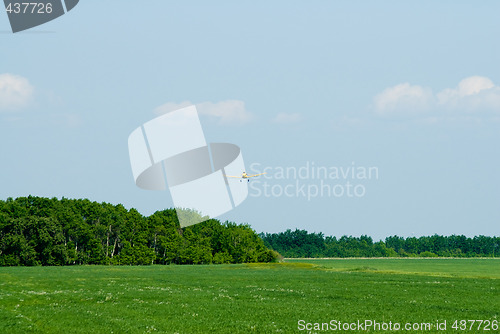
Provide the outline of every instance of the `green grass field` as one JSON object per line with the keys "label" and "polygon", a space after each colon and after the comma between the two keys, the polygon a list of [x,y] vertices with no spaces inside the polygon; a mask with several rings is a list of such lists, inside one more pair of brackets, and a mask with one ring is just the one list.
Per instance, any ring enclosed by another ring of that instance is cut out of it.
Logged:
{"label": "green grass field", "polygon": [[[107,266],[35,267],[0,267],[0,333],[261,333],[305,333],[310,331],[298,329],[299,320],[309,323],[324,323],[336,320],[349,323],[367,320],[389,323],[433,323],[447,321],[447,330],[413,331],[423,333],[498,333],[493,327],[488,331],[477,330],[478,322],[472,330],[456,330],[451,327],[455,320],[500,320],[500,260],[490,259],[349,259],[345,260],[290,260],[282,264],[172,266],[117,267]],[[346,331],[341,332],[360,333],[364,331]]]}
{"label": "green grass field", "polygon": [[445,277],[458,277],[496,279],[500,279],[500,259],[484,258],[389,258],[363,259],[350,259],[288,259],[287,262],[292,263],[309,263],[318,266],[334,270],[343,271],[369,271],[381,273],[404,274],[412,274]]}

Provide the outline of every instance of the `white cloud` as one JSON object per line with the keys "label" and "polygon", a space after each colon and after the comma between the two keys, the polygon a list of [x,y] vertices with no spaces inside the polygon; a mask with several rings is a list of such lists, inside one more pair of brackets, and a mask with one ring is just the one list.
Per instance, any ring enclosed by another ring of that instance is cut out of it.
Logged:
{"label": "white cloud", "polygon": [[479,111],[489,109],[500,111],[500,87],[495,85],[489,78],[477,76],[473,76],[462,80],[458,85],[458,87],[453,89],[447,88],[436,94],[438,105],[450,110]]}
{"label": "white cloud", "polygon": [[375,110],[377,114],[384,116],[394,116],[417,115],[425,116],[426,112],[433,111],[433,117],[445,116],[450,112],[458,113],[465,112],[500,111],[500,86],[496,86],[489,78],[478,76],[471,76],[460,81],[456,88],[446,88],[435,95],[430,88],[424,87],[407,83],[397,85],[386,89],[374,98]]}
{"label": "white cloud", "polygon": [[219,102],[215,103],[209,102],[204,102],[197,105],[199,112],[203,115],[207,115],[219,118],[221,123],[240,123],[240,124],[249,122],[253,117],[253,115],[247,111],[246,112],[245,106],[243,101],[237,100],[227,100]]}
{"label": "white cloud", "polygon": [[6,73],[4,74],[0,74],[0,111],[6,111],[19,109],[28,105],[31,100],[32,100],[34,89],[27,79],[23,77]]}
{"label": "white cloud", "polygon": [[272,121],[275,123],[285,124],[294,123],[300,122],[302,119],[301,115],[298,113],[286,113],[282,112],[278,114],[277,115]]}
{"label": "white cloud", "polygon": [[433,96],[432,91],[428,88],[416,85],[411,85],[408,83],[403,83],[386,89],[381,93],[375,96],[374,100],[376,111],[379,115],[389,115],[399,113],[400,115],[402,111],[406,114],[412,114],[427,111],[433,103]]}
{"label": "white cloud", "polygon": [[[221,124],[241,124],[246,123],[252,120],[253,115],[245,109],[244,102],[239,100],[226,100],[214,103],[210,102],[203,102],[196,105],[198,112],[202,115],[206,115],[212,117],[217,118]],[[194,104],[189,101],[184,101],[180,103],[176,103],[168,102],[158,107],[153,111],[157,114],[162,114],[182,108]]]}

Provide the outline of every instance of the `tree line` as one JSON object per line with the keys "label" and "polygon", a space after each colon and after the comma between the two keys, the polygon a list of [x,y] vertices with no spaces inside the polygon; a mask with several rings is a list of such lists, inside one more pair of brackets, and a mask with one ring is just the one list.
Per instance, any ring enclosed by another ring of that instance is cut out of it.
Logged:
{"label": "tree line", "polygon": [[471,238],[461,235],[442,236],[438,235],[406,238],[395,236],[388,237],[383,241],[374,242],[371,237],[364,235],[359,237],[345,236],[338,238],[331,236],[326,236],[321,233],[309,233],[305,230],[296,229],[295,232],[289,229],[284,232],[276,233],[261,233],[260,235],[266,246],[278,252],[283,256],[292,258],[305,257],[313,258],[322,257],[414,257],[418,256],[423,257],[500,257],[500,237],[476,236]]}
{"label": "tree line", "polygon": [[46,198],[30,196],[0,201],[0,266],[69,265],[95,264],[101,265],[197,264],[220,263],[268,262],[276,260],[279,254],[265,247],[263,240],[247,225],[240,225],[230,222],[223,223],[214,219],[181,229],[174,209],[158,211],[146,218],[135,209],[127,210],[124,206],[93,202],[87,199]]}

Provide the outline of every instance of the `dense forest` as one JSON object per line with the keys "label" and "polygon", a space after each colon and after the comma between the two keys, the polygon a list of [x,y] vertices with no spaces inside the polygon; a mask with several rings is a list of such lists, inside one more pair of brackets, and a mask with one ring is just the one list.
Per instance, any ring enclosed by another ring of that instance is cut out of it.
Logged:
{"label": "dense forest", "polygon": [[29,196],[15,199],[0,200],[0,266],[10,266],[98,264],[104,265],[195,264],[222,263],[269,262],[277,260],[281,255],[285,257],[417,257],[500,257],[500,237],[477,236],[471,239],[462,235],[414,237],[405,238],[396,236],[389,237],[382,241],[374,242],[371,237],[364,235],[360,237],[344,236],[339,238],[297,229],[278,233],[262,233],[258,235],[247,225],[240,225],[230,222],[223,223],[214,219],[181,229],[174,209],[169,209],[157,212],[147,217],[143,216],[135,209],[126,210],[122,205],[92,202],[86,199],[45,198]]}
{"label": "dense forest", "polygon": [[411,237],[405,238],[396,236],[388,237],[384,241],[374,242],[371,237],[364,235],[360,237],[344,236],[340,238],[325,236],[321,233],[309,233],[304,230],[297,229],[293,231],[289,229],[285,232],[275,233],[261,233],[260,237],[264,240],[266,246],[278,252],[283,256],[292,258],[303,257],[410,257],[418,256],[423,257],[500,257],[500,237],[477,236],[473,238],[468,238],[462,235],[442,236],[438,235],[419,237]]}
{"label": "dense forest", "polygon": [[261,238],[247,225],[239,225],[230,222],[222,223],[214,219],[181,229],[179,225],[175,210],[171,209],[156,212],[147,218],[134,209],[127,210],[121,205],[92,202],[86,199],[52,199],[29,196],[0,201],[0,266],[13,266],[94,264],[137,265],[160,264],[188,264],[266,262],[274,261],[279,255],[265,247]]}

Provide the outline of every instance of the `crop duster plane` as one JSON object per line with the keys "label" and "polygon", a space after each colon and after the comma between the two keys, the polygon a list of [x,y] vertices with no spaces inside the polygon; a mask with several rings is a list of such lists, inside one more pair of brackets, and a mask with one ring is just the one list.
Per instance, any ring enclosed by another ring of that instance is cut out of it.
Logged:
{"label": "crop duster plane", "polygon": [[262,173],[258,174],[248,175],[244,170],[243,173],[239,176],[234,176],[226,175],[226,177],[232,178],[236,178],[240,179],[240,182],[242,182],[242,180],[246,179],[248,183],[250,180],[250,178],[262,175],[267,173]]}

